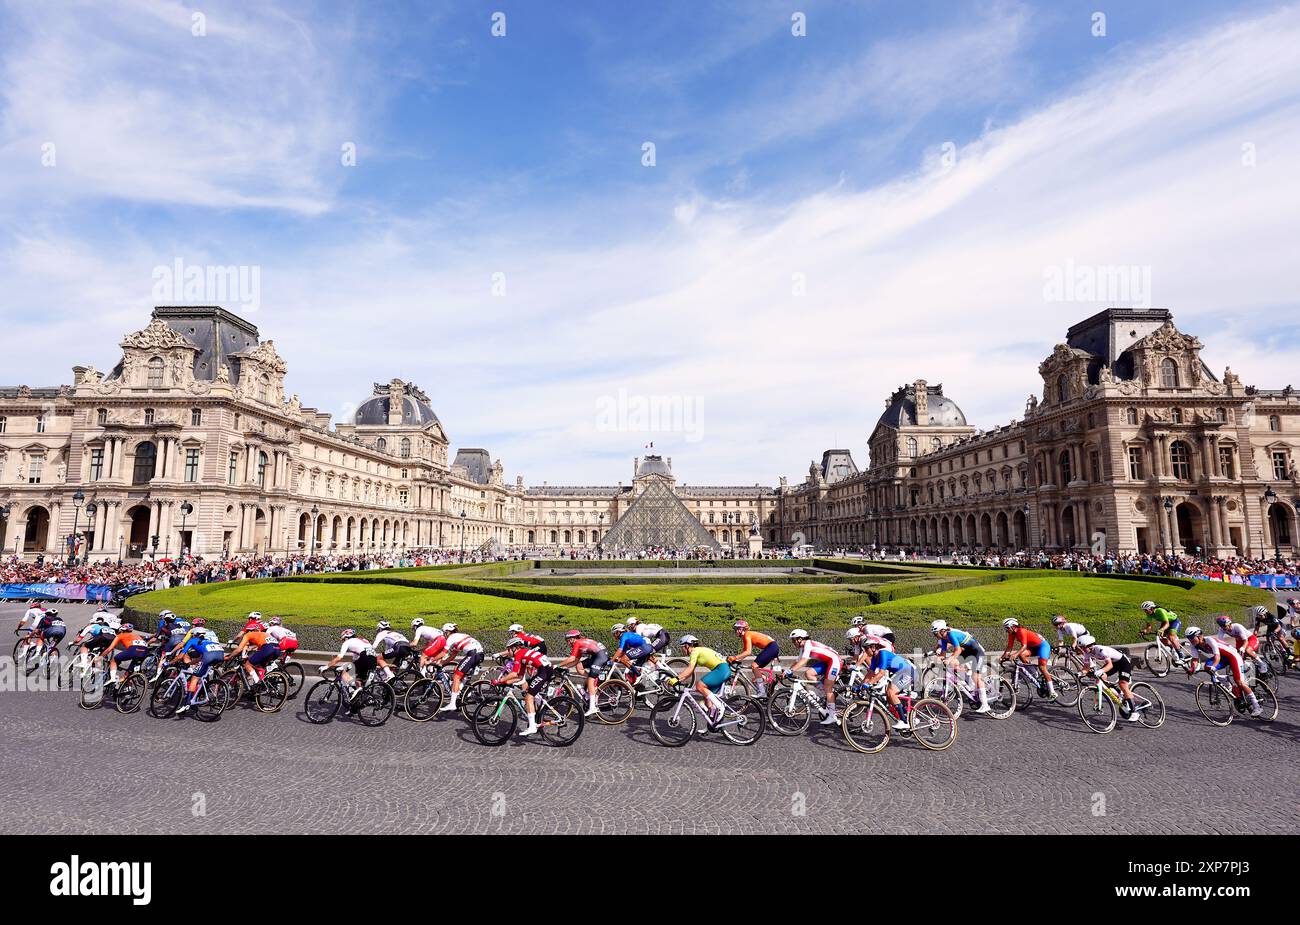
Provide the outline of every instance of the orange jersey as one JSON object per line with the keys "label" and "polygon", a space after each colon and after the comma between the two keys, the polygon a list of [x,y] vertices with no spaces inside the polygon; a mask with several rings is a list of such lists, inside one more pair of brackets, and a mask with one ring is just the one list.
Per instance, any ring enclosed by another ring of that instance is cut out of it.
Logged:
{"label": "orange jersey", "polygon": [[742,649],[747,646],[754,650],[760,650],[773,643],[773,638],[757,631],[747,630],[741,635]]}
{"label": "orange jersey", "polygon": [[260,631],[251,631],[245,634],[243,642],[249,648],[256,648],[273,641],[266,632]]}

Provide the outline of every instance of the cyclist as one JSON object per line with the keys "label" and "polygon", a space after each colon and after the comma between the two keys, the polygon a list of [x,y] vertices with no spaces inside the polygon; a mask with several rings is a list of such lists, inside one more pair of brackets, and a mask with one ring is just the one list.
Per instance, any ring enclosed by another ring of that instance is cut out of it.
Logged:
{"label": "cyclist", "polygon": [[795,663],[785,672],[786,677],[805,669],[807,680],[821,680],[826,700],[827,715],[820,721],[820,725],[830,725],[838,722],[835,701],[834,686],[842,668],[842,661],[838,652],[832,647],[811,639],[805,629],[795,629],[789,634],[789,638],[801,647]]}
{"label": "cyclist", "polygon": [[1071,646],[1081,652],[1084,648],[1080,640],[1091,635],[1083,624],[1068,621],[1064,615],[1058,614],[1053,617],[1052,622],[1058,634],[1058,645],[1065,648],[1065,640],[1067,636],[1071,638]]}
{"label": "cyclist", "polygon": [[1133,667],[1131,661],[1126,654],[1115,648],[1098,643],[1094,641],[1084,649],[1088,664],[1097,679],[1113,674],[1122,695],[1122,712],[1128,721],[1137,721],[1141,707],[1135,708],[1130,687]]}
{"label": "cyclist", "polygon": [[1222,643],[1235,649],[1242,659],[1251,658],[1260,677],[1268,674],[1268,667],[1264,659],[1259,654],[1259,640],[1257,635],[1240,623],[1235,623],[1225,615],[1220,615],[1214,620],[1219,630],[1215,638]]}
{"label": "cyclist", "polygon": [[37,602],[26,610],[17,627],[16,632],[20,632],[26,628],[30,633],[34,632],[36,624],[43,618],[45,611],[43,604]]}
{"label": "cyclist", "polygon": [[56,609],[45,610],[40,620],[34,625],[32,634],[38,643],[37,654],[53,649],[66,636],[66,625]]}
{"label": "cyclist", "polygon": [[1242,671],[1240,655],[1234,647],[1226,645],[1215,638],[1206,636],[1198,627],[1192,626],[1186,630],[1185,637],[1191,648],[1191,659],[1186,669],[1189,676],[1197,669],[1199,660],[1204,660],[1204,670],[1213,677],[1217,671],[1226,669],[1231,672],[1234,683],[1234,693],[1245,694],[1252,716],[1259,716],[1262,710],[1254,691],[1248,687]]}
{"label": "cyclist", "polygon": [[1045,696],[1054,697],[1056,692],[1053,678],[1050,673],[1049,661],[1051,654],[1051,646],[1041,635],[1021,625],[1016,618],[1008,618],[1001,624],[1008,633],[1004,660],[1016,659],[1030,665],[1035,659],[1042,675],[1041,689]]}
{"label": "cyclist", "polygon": [[122,623],[119,631],[104,652],[104,658],[109,660],[110,668],[110,685],[118,682],[117,670],[119,665],[126,665],[128,672],[135,661],[145,659],[148,654],[147,639],[135,629],[132,623]]}
{"label": "cyclist", "polygon": [[[186,701],[177,709],[177,716],[191,709],[199,686],[199,679],[205,675],[211,667],[225,661],[225,648],[218,640],[209,638],[204,631],[191,633],[176,654],[190,666],[191,674],[186,683]],[[195,624],[199,623],[202,618],[197,618]]]}
{"label": "cyclist", "polygon": [[642,666],[655,652],[652,643],[638,633],[619,622],[611,628],[611,632],[618,641],[618,647],[613,657],[613,661],[621,661],[630,666],[630,680],[634,685],[638,683]]}
{"label": "cyclist", "polygon": [[385,680],[391,679],[394,674],[394,666],[400,665],[402,661],[410,656],[412,650],[410,642],[405,635],[393,629],[389,620],[380,620],[376,626],[376,633],[373,643],[378,654],[378,662],[384,673]]}
{"label": "cyclist", "polygon": [[481,664],[485,651],[481,643],[470,635],[459,631],[457,624],[449,622],[442,626],[444,636],[434,642],[425,653],[432,655],[435,664],[445,664],[454,659],[459,659],[452,676],[451,698],[449,703],[440,708],[440,712],[449,712],[457,709],[459,695],[465,677]]}
{"label": "cyclist", "polygon": [[741,650],[737,655],[729,656],[727,660],[734,666],[758,650],[752,666],[752,673],[756,687],[756,696],[763,697],[766,693],[765,673],[761,670],[779,657],[779,646],[773,638],[765,634],[751,630],[747,621],[742,619],[733,623],[733,630],[741,641]]}
{"label": "cyclist", "polygon": [[1262,606],[1256,606],[1250,611],[1253,618],[1255,636],[1261,636],[1265,639],[1274,638],[1279,645],[1288,666],[1292,660],[1289,652],[1286,638],[1283,631],[1283,624],[1275,609]]}
{"label": "cyclist", "polygon": [[638,617],[633,616],[628,618],[627,623],[628,629],[637,633],[650,642],[654,653],[660,653],[666,648],[670,640],[668,632],[660,625],[656,623],[641,623]]}
{"label": "cyclist", "polygon": [[890,627],[882,625],[866,623],[864,616],[858,615],[851,620],[851,627],[859,628],[864,635],[871,635],[887,640],[892,651],[896,644],[894,633]]}
{"label": "cyclist", "polygon": [[710,722],[715,723],[722,717],[724,706],[717,694],[723,684],[731,677],[733,670],[731,663],[721,654],[710,648],[700,645],[698,638],[693,635],[688,634],[680,637],[679,642],[688,658],[688,664],[678,675],[678,682],[689,683],[694,677],[697,667],[705,669],[706,673],[695,682],[695,689],[704,699]]}
{"label": "cyclist", "polygon": [[319,669],[322,673],[337,666],[348,656],[352,656],[351,673],[346,667],[342,671],[342,679],[345,687],[350,687],[349,700],[356,696],[362,688],[361,681],[379,665],[375,649],[371,642],[357,635],[355,629],[348,628],[341,632],[342,645],[337,655]]}
{"label": "cyclist", "polygon": [[508,640],[506,648],[511,658],[505,675],[493,683],[497,685],[515,684],[524,688],[525,711],[527,716],[527,727],[519,733],[522,737],[537,733],[535,696],[541,693],[554,674],[554,667],[545,654],[529,646],[521,635],[514,635]]}
{"label": "cyclist", "polygon": [[412,622],[412,647],[420,652],[419,667],[422,672],[432,658],[428,651],[436,641],[442,638],[444,634],[440,628],[428,624],[421,618],[416,617]]}
{"label": "cyclist", "polygon": [[244,634],[252,631],[265,632],[267,627],[263,620],[261,612],[249,612],[248,618],[244,626],[235,636],[231,641],[235,643],[240,643]]}
{"label": "cyclist", "polygon": [[73,646],[78,648],[78,652],[83,655],[98,654],[111,643],[116,634],[111,629],[108,624],[108,615],[98,611],[92,619],[78,634],[74,639]]}
{"label": "cyclist", "polygon": [[586,687],[588,699],[587,716],[592,716],[598,713],[596,692],[598,683],[598,674],[609,664],[609,654],[604,644],[587,636],[581,630],[571,629],[565,633],[565,640],[570,649],[570,654],[558,662],[556,667],[561,669],[571,667],[586,677]]}
{"label": "cyclist", "polygon": [[910,728],[905,716],[907,712],[900,695],[911,690],[915,680],[915,669],[911,662],[896,653],[886,645],[887,641],[880,637],[868,636],[863,641],[864,656],[868,659],[864,683],[873,684],[887,676],[890,680],[886,690],[886,699],[895,714],[893,728],[901,730]]}
{"label": "cyclist", "polygon": [[1181,626],[1181,621],[1176,613],[1157,606],[1153,601],[1148,600],[1141,603],[1140,607],[1149,619],[1142,634],[1150,633],[1154,626],[1156,637],[1163,637],[1170,649],[1174,664],[1180,667],[1184,667],[1185,663],[1178,640],[1177,633]]}
{"label": "cyclist", "polygon": [[943,619],[937,619],[931,623],[931,631],[939,643],[935,652],[942,657],[945,664],[973,678],[979,703],[976,713],[987,713],[991,711],[983,676],[986,654],[980,643],[970,633],[949,627]]}
{"label": "cyclist", "polygon": [[282,617],[274,616],[268,620],[267,634],[279,647],[286,660],[297,650],[299,643],[295,632],[283,626]]}
{"label": "cyclist", "polygon": [[[526,632],[521,624],[516,623],[507,628],[507,639],[520,638],[528,648],[540,651],[543,655],[547,655],[546,641],[543,637]],[[507,653],[498,653],[498,657]],[[507,649],[510,647],[507,641]]]}
{"label": "cyclist", "polygon": [[232,659],[238,658],[241,654],[247,652],[245,669],[250,690],[258,685],[265,673],[265,666],[280,655],[280,649],[278,643],[270,637],[266,629],[256,629],[243,632],[241,641],[231,654]]}

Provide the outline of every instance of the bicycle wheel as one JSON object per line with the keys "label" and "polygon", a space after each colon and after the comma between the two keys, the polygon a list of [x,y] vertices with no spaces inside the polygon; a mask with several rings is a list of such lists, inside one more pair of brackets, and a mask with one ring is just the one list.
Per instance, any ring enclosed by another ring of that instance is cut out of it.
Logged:
{"label": "bicycle wheel", "polygon": [[652,710],[650,718],[651,733],[660,744],[669,747],[682,747],[689,741],[696,731],[697,719],[694,709],[680,698],[671,699],[664,697],[657,702]]}
{"label": "bicycle wheel", "polygon": [[1130,692],[1134,698],[1147,701],[1147,704],[1138,710],[1138,722],[1143,726],[1149,728],[1157,728],[1164,724],[1166,717],[1166,708],[1163,699],[1153,686],[1145,682],[1138,682],[1130,685]]}
{"label": "bicycle wheel", "polygon": [[422,675],[416,670],[409,667],[396,673],[390,683],[393,689],[397,703],[404,704],[406,692],[412,684],[422,679]]}
{"label": "bicycle wheel", "polygon": [[144,676],[137,672],[133,672],[122,681],[117,690],[115,700],[118,711],[123,714],[130,714],[139,710],[144,700],[147,689],[147,682]]}
{"label": "bicycle wheel", "polygon": [[495,686],[487,679],[463,682],[458,705],[461,715],[467,720],[471,720],[475,713],[478,705],[486,699],[490,699],[495,693]]}
{"label": "bicycle wheel", "polygon": [[766,705],[768,722],[777,734],[785,736],[794,736],[805,732],[811,724],[813,711],[811,696],[799,689],[784,686],[773,691]]}
{"label": "bicycle wheel", "polygon": [[392,715],[395,705],[395,695],[390,685],[384,682],[372,681],[357,695],[356,714],[359,721],[370,728],[383,725]]}
{"label": "bicycle wheel", "polygon": [[852,702],[841,712],[841,728],[846,741],[857,751],[867,754],[879,753],[889,743],[891,718],[882,705],[870,699],[860,699]]}
{"label": "bicycle wheel", "polygon": [[537,703],[538,711],[536,717],[539,728],[539,735],[543,742],[554,747],[566,747],[572,745],[582,733],[585,723],[582,703],[566,696],[559,696],[542,703]]}
{"label": "bicycle wheel", "polygon": [[1007,719],[1014,715],[1018,706],[1017,693],[1014,685],[1008,683],[1005,677],[995,672],[984,673],[983,681],[990,710],[988,714],[991,718],[1001,720]]}
{"label": "bicycle wheel", "polygon": [[155,717],[161,719],[167,719],[172,717],[180,707],[185,688],[183,683],[178,680],[169,683],[156,685],[151,694],[148,712]]}
{"label": "bicycle wheel", "polygon": [[218,677],[225,685],[228,693],[223,710],[229,710],[240,701],[246,690],[243,671],[236,667],[222,672]]}
{"label": "bicycle wheel", "polygon": [[727,709],[721,721],[725,723],[720,730],[724,737],[734,744],[746,746],[754,744],[763,735],[765,724],[765,712],[762,704],[756,698],[740,695],[734,695],[724,699]]}
{"label": "bicycle wheel", "polygon": [[77,705],[86,710],[95,709],[102,705],[107,681],[106,673],[101,669],[94,669],[83,674],[80,683],[80,697]]}
{"label": "bicycle wheel", "polygon": [[1013,668],[1004,673],[1004,677],[1008,684],[1014,689],[1017,711],[1024,711],[1032,704],[1037,692],[1036,684],[1028,673],[1017,670]]}
{"label": "bicycle wheel", "polygon": [[298,662],[286,662],[279,670],[285,675],[290,684],[289,698],[291,699],[297,696],[305,682],[305,675],[303,667]]}
{"label": "bicycle wheel", "polygon": [[472,731],[481,744],[494,747],[504,745],[515,731],[519,720],[519,709],[513,700],[498,693],[478,701],[470,720]]}
{"label": "bicycle wheel", "polygon": [[[304,701],[304,712],[309,721],[316,724],[323,724],[332,720],[339,710],[342,700],[338,684],[334,680],[323,679],[318,681],[309,689]],[[230,685],[223,680],[229,690]]]}
{"label": "bicycle wheel", "polygon": [[1077,703],[1077,708],[1080,718],[1091,731],[1100,734],[1107,734],[1115,728],[1118,718],[1118,711],[1115,705],[1096,682],[1087,682],[1082,686]]}
{"label": "bicycle wheel", "polygon": [[408,719],[418,722],[426,722],[434,717],[445,701],[445,689],[436,679],[422,678],[408,686],[404,696],[404,714]]}
{"label": "bicycle wheel", "polygon": [[635,691],[629,683],[621,679],[611,678],[599,684],[596,690],[596,705],[598,712],[597,717],[601,723],[608,725],[618,725],[627,721],[635,710],[636,698]]}
{"label": "bicycle wheel", "polygon": [[1279,714],[1279,705],[1275,694],[1270,685],[1263,681],[1256,680],[1251,687],[1255,693],[1261,708],[1261,714],[1254,718],[1262,722],[1273,722]]}
{"label": "bicycle wheel", "polygon": [[266,673],[255,695],[255,704],[258,710],[264,713],[273,713],[278,711],[288,699],[290,683],[287,677],[277,669]]}
{"label": "bicycle wheel", "polygon": [[1195,698],[1198,709],[1207,720],[1216,726],[1227,727],[1232,721],[1234,709],[1233,698],[1228,694],[1215,682],[1208,680],[1202,680],[1195,689]]}
{"label": "bicycle wheel", "polygon": [[1077,673],[1068,669],[1059,669],[1052,672],[1056,693],[1055,702],[1066,707],[1074,707],[1079,699],[1081,688],[1081,682]]}
{"label": "bicycle wheel", "polygon": [[941,701],[946,705],[955,717],[960,717],[965,704],[965,697],[956,683],[948,683],[945,676],[932,674],[929,679],[921,688],[924,697]]}
{"label": "bicycle wheel", "polygon": [[913,703],[909,718],[912,735],[924,747],[931,750],[944,750],[950,747],[957,737],[957,724],[955,715],[943,701],[930,698],[924,698]]}
{"label": "bicycle wheel", "polygon": [[1158,678],[1163,678],[1169,673],[1171,662],[1168,652],[1159,644],[1153,643],[1148,645],[1144,651],[1144,660],[1147,668]]}
{"label": "bicycle wheel", "polygon": [[[215,678],[206,683],[206,696],[194,706],[194,714],[199,721],[206,722],[214,722],[220,718],[225,708],[225,701],[229,694],[228,688],[224,682]],[[201,698],[205,696],[201,694]]]}

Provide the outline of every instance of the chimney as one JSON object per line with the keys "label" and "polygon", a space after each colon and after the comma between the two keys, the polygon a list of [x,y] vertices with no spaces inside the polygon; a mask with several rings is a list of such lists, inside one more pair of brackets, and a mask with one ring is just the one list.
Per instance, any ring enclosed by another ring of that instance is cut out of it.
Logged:
{"label": "chimney", "polygon": [[925,426],[928,422],[928,393],[926,380],[918,379],[913,383],[913,399],[916,412],[916,422],[918,426]]}

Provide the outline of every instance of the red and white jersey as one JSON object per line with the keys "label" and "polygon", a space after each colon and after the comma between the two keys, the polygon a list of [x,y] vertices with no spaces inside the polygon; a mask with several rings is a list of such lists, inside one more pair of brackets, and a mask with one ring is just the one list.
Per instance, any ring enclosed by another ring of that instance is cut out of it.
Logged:
{"label": "red and white jersey", "polygon": [[840,654],[830,646],[812,639],[807,639],[804,644],[799,657],[801,661],[815,660],[825,662],[830,665],[838,667],[841,663]]}
{"label": "red and white jersey", "polygon": [[449,635],[446,640],[446,647],[449,652],[457,653],[483,652],[483,646],[478,640],[466,633],[457,632]]}
{"label": "red and white jersey", "polygon": [[1253,633],[1240,623],[1232,623],[1227,627],[1222,629],[1214,638],[1221,642],[1234,646],[1236,642],[1245,642],[1249,640]]}
{"label": "red and white jersey", "polygon": [[1210,637],[1202,635],[1200,639],[1203,644],[1194,646],[1193,651],[1194,656],[1206,662],[1216,661],[1221,658],[1225,658],[1232,663],[1240,664],[1240,657],[1234,646],[1217,637]]}
{"label": "red and white jersey", "polygon": [[535,648],[545,642],[543,637],[523,631],[512,634],[512,638],[517,638],[530,648]]}
{"label": "red and white jersey", "polygon": [[272,625],[268,627],[267,634],[272,640],[278,644],[287,639],[297,641],[296,633],[288,629],[281,625]]}
{"label": "red and white jersey", "polygon": [[349,655],[356,657],[368,655],[372,656],[376,654],[372,643],[364,638],[357,636],[344,641],[339,652],[339,657],[345,657]]}
{"label": "red and white jersey", "polygon": [[440,628],[426,624],[419,627],[414,634],[413,643],[415,647],[426,647],[436,639],[440,638],[444,635]]}
{"label": "red and white jersey", "polygon": [[535,649],[525,649],[515,656],[510,670],[516,674],[532,673],[539,669],[550,667],[551,663],[547,657]]}

